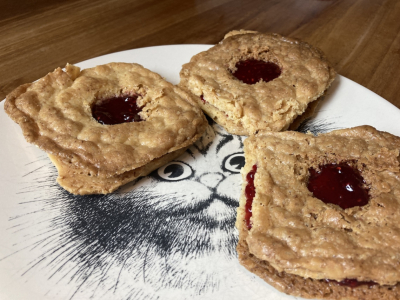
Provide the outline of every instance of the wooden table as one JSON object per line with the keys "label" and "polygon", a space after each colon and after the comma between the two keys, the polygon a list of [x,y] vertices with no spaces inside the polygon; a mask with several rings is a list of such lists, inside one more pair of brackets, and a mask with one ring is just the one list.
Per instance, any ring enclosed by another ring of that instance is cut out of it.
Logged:
{"label": "wooden table", "polygon": [[108,1],[94,0],[44,0],[26,1],[6,0],[0,2],[0,99],[21,84],[36,80],[57,67],[113,52],[141,47],[171,44],[214,44],[220,41],[225,33],[233,29],[248,29],[266,32],[275,32],[285,35],[302,39],[322,49],[335,66],[338,73],[353,80],[380,95],[400,108],[400,0],[286,0],[282,1],[250,0],[115,0]]}

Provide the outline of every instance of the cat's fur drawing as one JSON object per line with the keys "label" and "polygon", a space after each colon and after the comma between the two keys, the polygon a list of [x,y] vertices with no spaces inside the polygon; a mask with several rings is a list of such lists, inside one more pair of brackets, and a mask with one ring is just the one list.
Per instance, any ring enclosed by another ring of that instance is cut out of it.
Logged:
{"label": "cat's fur drawing", "polygon": [[[131,299],[167,299],[179,291],[178,295],[185,297],[210,293],[221,286],[221,269],[229,268],[236,259],[236,246],[237,238],[234,226],[241,185],[240,169],[244,164],[243,137],[229,135],[215,123],[201,139],[179,158],[145,177],[123,187],[118,192],[107,195],[75,196],[54,184],[48,185],[46,192],[39,190],[41,181],[53,182],[56,174],[51,166],[52,176],[45,172],[42,177],[37,177],[29,190],[46,194],[35,203],[41,206],[33,221],[32,214],[16,218],[13,222],[29,222],[36,228],[42,227],[41,239],[33,241],[44,253],[27,268],[25,275],[47,265],[49,277],[76,287],[67,297],[71,299],[83,295],[96,298]],[[47,213],[51,217],[44,226],[40,226],[42,215]]]}

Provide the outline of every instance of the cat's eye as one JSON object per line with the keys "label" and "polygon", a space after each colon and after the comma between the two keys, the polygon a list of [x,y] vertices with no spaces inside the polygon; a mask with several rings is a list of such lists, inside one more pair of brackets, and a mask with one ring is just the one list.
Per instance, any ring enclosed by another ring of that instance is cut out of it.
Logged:
{"label": "cat's eye", "polygon": [[238,153],[235,153],[228,156],[224,159],[223,164],[223,168],[228,171],[235,173],[240,173],[241,168],[245,165],[245,160],[244,153],[242,152]]}
{"label": "cat's eye", "polygon": [[193,171],[191,167],[188,165],[182,162],[174,161],[175,162],[171,162],[157,170],[157,175],[162,179],[170,181],[177,181],[185,179],[190,177],[193,175]]}

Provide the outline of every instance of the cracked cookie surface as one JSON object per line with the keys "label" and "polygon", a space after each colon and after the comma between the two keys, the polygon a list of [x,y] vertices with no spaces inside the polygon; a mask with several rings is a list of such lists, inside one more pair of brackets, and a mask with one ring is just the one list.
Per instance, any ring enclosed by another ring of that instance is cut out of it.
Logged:
{"label": "cracked cookie surface", "polygon": [[[263,278],[270,275],[261,275],[263,262],[267,264],[266,273],[294,276],[293,282],[299,283],[296,287],[283,287],[280,281],[266,280],[284,292],[305,297],[317,297],[311,293],[300,292],[303,288],[301,280],[311,279],[328,288],[330,283],[321,283],[324,279],[334,280],[339,282],[345,279],[354,279],[360,282],[376,282],[380,288],[370,289],[382,293],[398,293],[397,286],[400,281],[400,227],[398,223],[400,216],[400,171],[399,160],[400,138],[385,132],[381,132],[368,125],[353,128],[338,130],[316,136],[294,132],[264,132],[246,139],[245,146],[246,166],[241,170],[244,180],[236,224],[239,230],[241,260],[243,265]],[[347,163],[358,170],[364,179],[370,198],[368,204],[344,209],[334,204],[326,203],[315,197],[307,188],[310,167],[316,169],[328,164],[338,164],[343,162]],[[257,166],[254,181],[255,194],[251,207],[251,230],[246,226],[246,176],[252,169]],[[377,294],[372,294],[367,299],[377,299]],[[323,298],[331,299],[328,292]]]}
{"label": "cracked cookie surface", "polygon": [[[202,112],[198,107],[192,95],[164,80],[161,76],[134,63],[112,63],[82,70],[77,67],[68,64],[64,70],[59,68],[35,82],[20,86],[7,96],[4,109],[12,119],[20,125],[27,141],[36,145],[54,158],[58,165],[73,170],[75,174],[84,174],[90,183],[90,177],[103,178],[113,178],[144,166],[165,155],[189,146],[200,137],[206,128],[207,122]],[[108,125],[99,124],[92,116],[92,106],[98,101],[109,98],[138,95],[137,103],[141,110],[139,114],[143,121]],[[68,191],[80,193],[72,187]],[[93,191],[103,193],[108,191]]]}
{"label": "cracked cookie surface", "polygon": [[[331,65],[320,50],[304,42],[276,34],[266,34],[242,30],[229,32],[221,42],[208,50],[193,56],[189,63],[184,64],[180,73],[181,80],[179,85],[196,95],[198,103],[207,114],[232,134],[247,135],[253,134],[260,130],[275,131],[281,131],[287,129],[296,117],[304,113],[309,103],[319,98],[331,84],[336,75]],[[238,68],[238,63],[250,60],[273,63],[280,68],[281,74],[276,78],[268,82],[262,80],[254,84],[247,84],[236,78],[233,74]]]}

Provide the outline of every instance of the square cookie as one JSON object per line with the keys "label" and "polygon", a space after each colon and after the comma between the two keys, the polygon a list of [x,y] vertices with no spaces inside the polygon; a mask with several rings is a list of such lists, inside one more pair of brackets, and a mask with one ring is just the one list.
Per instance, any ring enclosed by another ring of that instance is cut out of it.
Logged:
{"label": "square cookie", "polygon": [[245,140],[245,154],[246,164],[242,171],[243,183],[236,225],[239,230],[238,254],[240,262],[247,268],[281,291],[296,296],[326,299],[399,299],[400,271],[400,175],[399,158],[400,138],[385,132],[381,132],[368,125],[335,131],[317,136],[295,132],[263,132]]}

